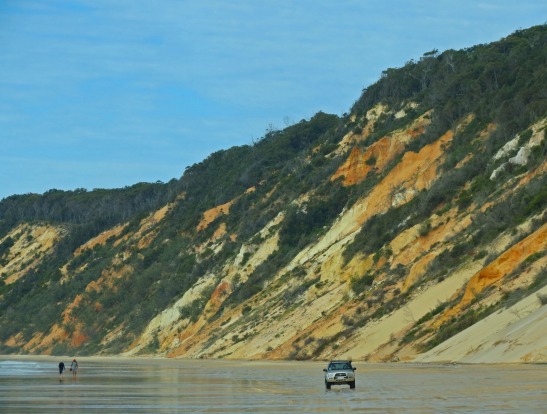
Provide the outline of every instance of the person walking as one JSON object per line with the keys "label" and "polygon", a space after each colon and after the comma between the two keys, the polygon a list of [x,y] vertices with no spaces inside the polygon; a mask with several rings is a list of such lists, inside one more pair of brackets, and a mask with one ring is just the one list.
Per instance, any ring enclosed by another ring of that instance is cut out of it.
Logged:
{"label": "person walking", "polygon": [[72,371],[72,377],[75,378],[76,378],[77,373],[78,369],[78,364],[76,360],[77,359],[73,359],[70,370]]}
{"label": "person walking", "polygon": [[65,369],[65,365],[64,362],[61,361],[58,366],[59,368],[59,378],[61,382],[62,380],[62,375]]}

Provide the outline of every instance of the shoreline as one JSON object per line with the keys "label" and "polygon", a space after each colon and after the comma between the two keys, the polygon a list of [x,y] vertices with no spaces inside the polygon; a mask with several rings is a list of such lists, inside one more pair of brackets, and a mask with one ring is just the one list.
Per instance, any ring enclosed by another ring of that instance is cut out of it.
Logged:
{"label": "shoreline", "polygon": [[[136,361],[159,361],[166,362],[173,361],[182,362],[184,361],[193,363],[201,361],[208,363],[213,362],[226,363],[271,364],[293,364],[297,363],[312,364],[323,364],[328,362],[328,360],[290,360],[268,359],[230,359],[172,358],[161,356],[153,356],[101,355],[76,356],[60,355],[26,354],[0,354],[0,360],[8,361],[13,360],[46,361],[71,360],[75,358],[82,361],[106,361],[113,360]],[[390,366],[427,367],[450,366],[495,366],[499,367],[504,366],[534,366],[547,365],[547,361],[519,361],[497,362],[472,362],[450,361],[422,361],[372,362],[361,360],[352,360],[357,364],[371,366]]]}

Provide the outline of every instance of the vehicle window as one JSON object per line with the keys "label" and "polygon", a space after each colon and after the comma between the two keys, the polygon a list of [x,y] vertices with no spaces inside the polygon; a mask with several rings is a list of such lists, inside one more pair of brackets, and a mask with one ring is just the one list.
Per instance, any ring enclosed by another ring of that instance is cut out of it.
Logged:
{"label": "vehicle window", "polygon": [[353,369],[351,363],[330,363],[328,366],[328,370],[351,370]]}

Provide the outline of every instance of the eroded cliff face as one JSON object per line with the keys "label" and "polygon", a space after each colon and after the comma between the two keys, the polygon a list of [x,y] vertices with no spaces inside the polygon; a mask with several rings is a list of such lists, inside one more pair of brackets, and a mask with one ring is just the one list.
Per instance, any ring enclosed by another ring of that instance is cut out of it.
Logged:
{"label": "eroded cliff face", "polygon": [[12,240],[11,246],[3,254],[3,259],[0,265],[0,273],[7,275],[3,280],[7,285],[13,283],[30,270],[36,267],[47,255],[56,243],[66,235],[66,230],[61,226],[56,226],[44,224],[21,224],[6,235],[0,242],[3,243],[8,240]]}
{"label": "eroded cliff face", "polygon": [[[437,329],[448,319],[466,314],[472,301],[476,307],[496,300],[494,294],[479,300],[484,289],[495,284],[500,290],[507,286],[507,277],[531,255],[545,253],[545,225],[519,242],[519,235],[503,234],[488,246],[481,246],[499,256],[487,265],[483,259],[471,256],[464,266],[446,270],[440,281],[421,282],[431,273],[429,266],[438,255],[454,247],[458,238],[464,237],[475,217],[483,212],[485,206],[473,205],[464,210],[454,208],[428,218],[426,223],[419,223],[400,233],[388,244],[391,256],[375,261],[371,255],[358,255],[348,262],[343,257],[344,246],[349,243],[367,220],[398,204],[407,202],[438,179],[437,170],[454,133],[448,131],[418,153],[405,153],[401,159],[370,192],[341,214],[323,236],[307,247],[279,272],[261,293],[214,319],[209,319],[221,306],[223,299],[237,288],[236,274],[244,279],[277,248],[278,234],[266,231],[283,221],[280,216],[266,226],[262,234],[267,234],[259,247],[242,247],[242,251],[256,251],[241,269],[241,253],[224,268],[225,277],[213,283],[214,275],[206,275],[200,284],[214,283],[214,290],[201,317],[195,322],[180,319],[176,309],[191,299],[177,303],[150,324],[141,340],[141,344],[147,343],[155,331],[161,341],[161,348],[168,356],[199,358],[331,358],[345,356],[374,361],[411,360],[420,354],[420,344],[427,341],[427,334],[406,343],[404,339],[410,329],[420,326],[422,330]],[[366,274],[372,269],[382,269],[373,283],[377,286],[386,285],[385,290],[374,289],[372,295],[383,296],[381,301],[373,296],[356,298],[349,286],[353,277]],[[342,180],[342,185],[350,185],[364,176],[356,170],[371,171],[366,163],[355,163],[357,150],[349,150],[348,159],[333,177],[351,175],[351,180]],[[526,277],[513,277],[512,288],[524,287],[543,274],[546,259],[542,258],[526,269]],[[410,291],[409,298],[400,308],[390,310],[380,317],[374,317],[379,305]],[[462,299],[433,319],[419,325],[416,323],[442,303],[449,303],[463,291]],[[289,293],[308,281],[314,282],[304,293],[287,302]],[[538,353],[510,357],[518,360],[535,360],[545,353],[541,346]],[[401,267],[406,269],[404,277],[392,282],[390,272]],[[299,280],[288,278],[296,269],[302,273]],[[393,154],[384,153],[384,159],[393,159],[398,150],[395,144]],[[530,322],[537,329],[545,331],[539,320]],[[323,344],[334,342],[334,346],[322,350]],[[532,174],[543,174],[545,164]],[[138,345],[128,353],[133,354],[141,349]],[[522,348],[526,350],[529,344],[523,342]],[[531,232],[523,228],[521,233]],[[489,361],[485,355],[481,361]]]}
{"label": "eroded cliff face", "polygon": [[[411,121],[407,127],[385,137],[363,150],[356,146],[346,152],[346,160],[331,178],[346,186],[356,185],[372,172],[384,175],[368,193],[342,212],[322,236],[306,247],[272,277],[258,294],[221,312],[224,303],[279,247],[279,227],[286,215],[279,214],[262,228],[256,238],[243,243],[238,254],[226,261],[220,272],[204,274],[173,304],[159,313],[125,351],[126,355],[148,354],[155,342],[155,351],[170,357],[275,359],[348,357],[372,361],[414,360],[470,360],[468,348],[482,337],[471,324],[475,336],[460,335],[456,346],[452,340],[420,356],[424,346],[432,337],[431,333],[474,309],[492,305],[511,292],[522,289],[545,274],[547,224],[533,231],[532,220],[522,225],[520,230],[501,234],[487,246],[479,246],[497,257],[488,262],[475,254],[455,269],[446,268],[438,280],[428,279],[436,259],[463,239],[470,238],[469,229],[477,216],[546,171],[545,161],[535,170],[520,177],[516,185],[484,205],[471,205],[465,209],[453,208],[437,212],[426,219],[397,233],[384,248],[389,254],[357,254],[349,260],[344,257],[344,250],[368,220],[393,208],[407,203],[440,178],[438,171],[455,132],[449,130],[416,153],[404,152],[405,145],[417,137],[429,118],[428,114]],[[171,204],[144,218],[136,229],[128,232],[127,225],[115,227],[86,242],[74,252],[74,259],[100,246],[124,246],[97,280],[92,280],[63,312],[63,320],[23,344],[16,334],[5,343],[10,346],[20,346],[27,352],[53,353],[58,343],[67,343],[75,349],[89,341],[91,332],[75,311],[84,302],[106,290],[116,290],[116,280],[136,277],[133,267],[125,263],[126,258],[156,242],[159,227],[175,205]],[[4,261],[3,271],[11,273],[6,283],[11,283],[30,266],[35,265],[64,234],[61,227],[21,225],[8,235],[15,240]],[[485,330],[484,343],[506,343],[512,348],[505,361],[541,361],[546,350],[535,342],[500,337],[513,325],[523,323],[521,319],[488,316],[489,320],[500,322],[500,331]],[[538,293],[532,292],[514,307],[526,310],[526,331],[547,333]],[[204,212],[196,230],[202,232],[219,217],[229,215],[235,199]],[[218,252],[226,239],[226,224],[221,222],[206,242],[196,245],[196,252],[208,247]],[[372,272],[375,276],[369,289],[357,295],[351,288],[352,281]],[[62,269],[63,278],[78,277],[88,266],[85,261],[75,269],[68,263]],[[124,334],[123,323],[108,333],[101,341],[104,347]],[[199,299],[206,302],[197,317],[184,317],[181,309],[194,307]],[[504,360],[504,353],[481,353],[476,361]],[[536,125],[530,142],[541,143],[543,130]],[[449,305],[433,317],[426,317],[441,304]],[[382,311],[387,304],[396,302],[401,295],[407,296],[401,303]],[[314,197],[309,193],[296,202],[300,206]],[[93,309],[100,316],[103,304],[98,299]],[[527,267],[525,262],[533,255],[540,257]],[[400,161],[386,170],[397,156]],[[376,163],[366,163],[372,156]],[[409,336],[412,331],[422,334]]]}
{"label": "eroded cliff face", "polygon": [[[425,353],[438,331],[473,312],[479,312],[545,277],[547,224],[536,228],[544,213],[540,213],[518,227],[501,233],[486,245],[478,246],[455,268],[447,264],[441,273],[434,273],[439,260],[459,244],[471,242],[473,222],[488,209],[508,199],[535,179],[544,176],[547,169],[545,161],[534,170],[518,176],[512,185],[483,204],[441,209],[417,223],[397,231],[379,252],[372,254],[358,253],[348,259],[344,252],[368,221],[394,208],[407,204],[442,177],[439,171],[455,133],[448,130],[416,153],[405,151],[405,146],[421,135],[431,113],[425,113],[402,128],[364,148],[348,146],[345,158],[331,179],[344,187],[356,185],[372,173],[380,175],[375,186],[341,213],[319,238],[305,247],[250,298],[225,308],[225,303],[280,247],[280,227],[287,216],[281,211],[252,238],[243,242],[237,254],[227,258],[221,268],[204,274],[177,300],[157,314],[123,352],[126,356],[159,353],[170,357],[270,359],[307,358],[324,359],[342,357],[373,361],[449,360],[476,361],[542,361],[546,353],[538,335],[547,336],[540,291],[530,291],[500,316],[491,315],[476,324],[499,323],[500,329],[479,329],[471,322],[472,337],[465,332]],[[104,305],[99,298],[105,291],[117,291],[117,280],[137,279],[136,270],[127,259],[159,242],[160,229],[176,204],[169,204],[141,220],[136,228],[128,230],[128,224],[115,227],[88,241],[74,251],[73,259],[60,270],[63,280],[80,277],[90,265],[79,257],[98,248],[123,247],[103,269],[99,278],[88,282],[83,291],[64,309],[62,320],[25,342],[20,335],[14,335],[5,342],[10,346],[19,346],[27,352],[53,353],[60,342],[76,349],[90,341],[94,330],[80,318],[77,310],[86,302],[100,318]],[[21,225],[7,235],[15,241],[4,257],[2,272],[10,272],[5,283],[12,283],[30,267],[35,266],[64,234],[63,228],[43,225]],[[252,188],[233,200],[203,212],[195,231],[203,234],[213,222],[218,223],[208,239],[195,245],[195,252],[220,252],[224,244],[237,239],[238,233],[227,235],[227,224],[218,218],[230,216],[230,209],[239,198],[257,190]],[[105,348],[127,333],[125,323],[120,323],[99,341]],[[543,143],[545,120],[532,127],[533,133],[529,141],[521,144],[532,148]],[[365,275],[375,275],[369,287],[358,293],[351,286]],[[512,327],[534,333],[529,341],[517,338],[508,333]],[[294,202],[301,208],[313,199],[314,193],[307,193]],[[471,350],[478,342],[497,351],[476,353]],[[494,131],[494,126],[477,132],[477,141]],[[190,318],[183,310],[196,308],[198,302],[203,307]],[[464,128],[473,118],[467,116],[457,128]],[[521,149],[515,147],[505,153],[505,159]],[[525,315],[527,319],[510,317],[516,313]],[[503,353],[498,348],[502,342],[508,346]],[[490,252],[488,260],[478,250]]]}
{"label": "eroded cliff face", "polygon": [[[119,214],[105,225],[102,216],[88,223],[82,203],[98,196],[77,192],[71,209],[56,205],[52,199],[68,200],[66,194],[53,194],[45,202],[39,196],[10,201],[17,209],[8,219],[0,218],[0,319],[7,324],[9,314],[21,320],[0,331],[0,347],[7,352],[55,354],[69,353],[145,355],[190,358],[275,359],[315,359],[348,358],[377,361],[546,362],[547,352],[547,266],[546,141],[547,117],[541,112],[542,104],[531,91],[495,108],[488,102],[474,103],[485,94],[500,100],[498,82],[511,82],[524,62],[512,56],[497,56],[515,70],[505,77],[489,66],[492,53],[510,53],[513,43],[531,49],[536,63],[541,57],[534,42],[521,40],[522,32],[502,51],[492,49],[478,80],[467,76],[482,71],[477,59],[470,63],[467,57],[477,51],[426,56],[400,70],[390,70],[342,118],[321,113],[279,131],[271,129],[260,142],[216,153],[190,168],[175,185],[132,187],[94,205],[106,206],[112,199],[120,202]],[[477,98],[459,82],[463,75],[482,94]],[[527,65],[526,81],[537,74]],[[57,226],[41,220],[52,215]],[[434,65],[439,66],[434,78],[428,78]],[[16,221],[18,216],[31,218],[26,222]],[[69,219],[83,210],[80,220]]]}
{"label": "eroded cliff face", "polygon": [[[331,178],[333,181],[341,177],[343,185],[348,186],[354,185],[363,181],[371,171],[381,171],[398,156],[403,153],[407,144],[414,138],[424,133],[425,128],[430,122],[430,112],[427,112],[411,123],[407,128],[396,131],[380,139],[369,146],[365,149],[355,145],[351,150],[350,154],[346,161],[335,173]],[[352,141],[356,144],[365,140],[371,132],[372,127],[370,125],[360,136],[351,135]],[[373,126],[374,117],[369,122]],[[386,107],[381,107],[384,112]]]}

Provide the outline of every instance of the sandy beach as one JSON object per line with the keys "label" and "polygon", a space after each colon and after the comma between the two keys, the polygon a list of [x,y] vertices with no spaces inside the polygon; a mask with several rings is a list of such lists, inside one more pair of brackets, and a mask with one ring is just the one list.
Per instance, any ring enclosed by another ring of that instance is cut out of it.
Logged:
{"label": "sandy beach", "polygon": [[354,391],[347,386],[338,386],[326,391],[323,381],[322,362],[294,362],[144,359],[132,358],[79,358],[80,368],[77,379],[73,379],[68,372],[60,381],[57,366],[61,358],[41,357],[0,357],[0,411],[12,413],[102,412],[115,413],[159,413],[176,412],[239,413],[243,412],[264,413],[366,412],[409,413],[467,412],[482,413],[543,413],[547,404],[547,366],[538,364],[483,365],[439,364],[373,364],[357,363],[357,386]]}

